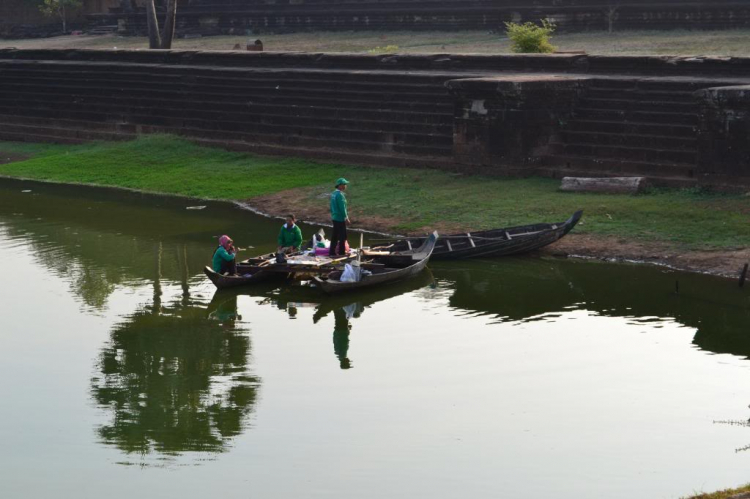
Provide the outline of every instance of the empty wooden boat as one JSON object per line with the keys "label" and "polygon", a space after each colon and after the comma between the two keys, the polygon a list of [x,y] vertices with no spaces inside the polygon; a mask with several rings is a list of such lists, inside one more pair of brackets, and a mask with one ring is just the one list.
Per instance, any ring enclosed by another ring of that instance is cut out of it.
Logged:
{"label": "empty wooden boat", "polygon": [[[582,216],[582,210],[575,212],[566,222],[552,223],[544,223],[443,236],[438,240],[431,258],[436,260],[443,259],[458,259],[492,257],[516,255],[533,251],[548,245],[562,238],[573,229]],[[426,237],[411,237],[380,244],[364,252],[365,256],[383,251],[399,252],[419,246],[425,241]]]}

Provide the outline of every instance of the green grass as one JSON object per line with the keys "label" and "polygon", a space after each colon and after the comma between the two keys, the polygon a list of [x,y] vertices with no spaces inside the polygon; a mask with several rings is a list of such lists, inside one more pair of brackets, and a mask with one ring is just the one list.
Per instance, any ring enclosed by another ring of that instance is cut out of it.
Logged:
{"label": "green grass", "polygon": [[211,199],[242,199],[280,191],[284,189],[314,185],[327,176],[336,175],[340,168],[331,165],[315,164],[299,159],[268,158],[198,146],[183,140],[167,136],[152,135],[128,142],[98,143],[74,146],[52,146],[41,144],[0,143],[0,158],[3,151],[31,153],[38,147],[38,154],[28,160],[0,165],[0,175],[59,182],[79,183],[121,187],[139,190]]}
{"label": "green grass", "polygon": [[0,165],[0,175],[51,181],[124,187],[146,191],[225,200],[242,200],[298,187],[301,203],[324,204],[319,194],[329,192],[334,179],[343,175],[353,182],[348,193],[353,218],[367,214],[392,219],[391,229],[400,232],[438,226],[473,230],[541,221],[561,221],[580,208],[585,209],[585,219],[576,232],[669,243],[686,249],[750,247],[750,196],[712,194],[695,191],[654,191],[638,196],[563,193],[558,191],[559,181],[540,178],[514,179],[474,176],[459,176],[439,171],[419,169],[372,168],[314,162],[300,159],[272,158],[197,146],[181,139],[167,136],[147,136],[131,142],[99,143],[76,146],[54,146],[39,144],[0,143],[0,152],[35,154],[31,159]]}
{"label": "green grass", "polygon": [[742,493],[746,493],[750,492],[750,484],[743,486],[736,489],[728,489],[715,492],[711,493],[703,493],[697,494],[693,496],[682,498],[685,499],[728,499],[734,496]]}

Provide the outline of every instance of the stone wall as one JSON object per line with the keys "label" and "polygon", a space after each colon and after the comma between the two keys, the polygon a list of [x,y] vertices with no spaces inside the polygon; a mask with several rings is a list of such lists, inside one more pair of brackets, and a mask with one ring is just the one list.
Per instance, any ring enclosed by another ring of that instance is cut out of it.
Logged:
{"label": "stone wall", "polygon": [[702,175],[720,180],[727,184],[743,182],[750,176],[750,85],[708,88],[695,93],[700,110],[700,121],[697,128],[699,145],[698,170]]}
{"label": "stone wall", "polygon": [[578,55],[385,55],[176,51],[0,50],[0,140],[79,142],[90,140],[126,140],[145,133],[173,133],[201,143],[233,149],[375,165],[418,166],[497,175],[645,176],[658,185],[681,187],[750,185],[750,124],[750,58],[607,57]]}
{"label": "stone wall", "polygon": [[[746,0],[661,0],[657,2],[649,0],[372,0],[349,1],[333,0],[193,0],[178,11],[179,29],[196,31],[208,34],[231,33],[244,34],[247,30],[262,31],[338,30],[458,30],[475,29],[501,30],[506,21],[537,21],[543,17],[554,21],[561,31],[645,29],[724,29],[750,26],[750,3]],[[126,12],[113,9],[124,31],[131,33],[143,33],[145,29],[145,15],[141,12]]]}

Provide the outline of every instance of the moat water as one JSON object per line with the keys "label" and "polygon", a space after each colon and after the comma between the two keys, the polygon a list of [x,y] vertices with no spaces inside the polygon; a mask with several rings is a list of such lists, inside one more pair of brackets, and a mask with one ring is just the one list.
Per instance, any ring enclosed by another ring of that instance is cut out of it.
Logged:
{"label": "moat water", "polygon": [[0,254],[3,264],[0,300],[0,498],[130,498],[134,497],[309,498],[547,498],[669,498],[743,484],[750,475],[750,290],[740,290],[734,281],[652,267],[531,258],[432,263],[430,273],[392,287],[330,299],[310,289],[251,288],[218,293],[202,274],[219,234],[229,233],[248,256],[272,249],[280,223],[223,204],[3,180],[0,184]]}

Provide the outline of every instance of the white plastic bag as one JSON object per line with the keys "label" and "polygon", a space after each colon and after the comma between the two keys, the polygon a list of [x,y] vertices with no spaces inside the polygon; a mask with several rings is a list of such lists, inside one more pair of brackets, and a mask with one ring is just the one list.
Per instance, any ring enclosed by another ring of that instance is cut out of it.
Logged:
{"label": "white plastic bag", "polygon": [[350,264],[346,264],[343,272],[340,279],[340,282],[357,282],[357,277],[355,271]]}

